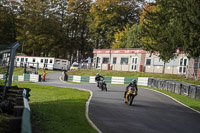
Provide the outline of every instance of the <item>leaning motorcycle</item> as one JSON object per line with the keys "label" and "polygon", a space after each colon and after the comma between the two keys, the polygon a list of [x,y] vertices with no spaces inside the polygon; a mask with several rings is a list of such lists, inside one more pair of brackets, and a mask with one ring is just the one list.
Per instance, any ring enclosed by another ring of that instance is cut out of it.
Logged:
{"label": "leaning motorcycle", "polygon": [[132,103],[136,95],[136,89],[135,88],[131,88],[131,90],[130,88],[128,92],[125,92],[124,96],[125,100],[125,104],[126,103],[130,105],[132,105]]}
{"label": "leaning motorcycle", "polygon": [[103,92],[103,90],[107,91],[107,88],[105,80],[100,80],[99,83],[99,90],[100,88]]}

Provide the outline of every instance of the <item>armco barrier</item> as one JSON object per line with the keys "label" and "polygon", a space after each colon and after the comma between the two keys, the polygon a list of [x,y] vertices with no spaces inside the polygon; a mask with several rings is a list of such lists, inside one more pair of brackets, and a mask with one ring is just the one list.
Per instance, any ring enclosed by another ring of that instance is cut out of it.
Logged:
{"label": "armco barrier", "polygon": [[31,124],[31,116],[30,107],[28,101],[28,97],[30,96],[29,93],[30,89],[24,89],[23,93],[24,107],[22,118],[21,129],[21,133],[32,133]]}

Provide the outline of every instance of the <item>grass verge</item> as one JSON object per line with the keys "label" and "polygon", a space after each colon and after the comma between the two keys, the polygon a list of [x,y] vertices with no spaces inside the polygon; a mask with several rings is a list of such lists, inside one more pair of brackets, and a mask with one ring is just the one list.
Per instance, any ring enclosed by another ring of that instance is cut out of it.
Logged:
{"label": "grass verge", "polygon": [[184,104],[198,111],[200,111],[200,99],[195,99],[184,96],[174,93],[169,92],[164,90],[159,89],[145,86],[138,86],[141,87],[146,88],[158,91],[170,96],[175,99]]}
{"label": "grass verge", "polygon": [[89,70],[85,69],[87,70],[81,70],[71,71],[67,72],[68,75],[72,75],[85,76],[95,76],[97,72],[98,73],[104,76],[109,76],[126,77],[151,77],[164,79],[175,80],[183,82],[185,82],[193,84],[200,85],[200,81],[196,81],[192,79],[185,79],[185,76],[183,75],[168,74],[152,73],[136,72],[119,71],[115,71],[99,70]]}
{"label": "grass verge", "polygon": [[85,116],[85,104],[89,97],[89,92],[86,92],[68,88],[55,87],[49,86],[40,85],[26,84],[18,84],[17,83],[18,87],[23,87],[30,88],[31,90],[30,95],[31,93],[30,101],[30,105],[32,113],[33,123],[33,130],[35,133],[39,132],[46,133],[77,133],[75,132],[84,133],[96,133],[96,132],[90,125],[87,120]]}

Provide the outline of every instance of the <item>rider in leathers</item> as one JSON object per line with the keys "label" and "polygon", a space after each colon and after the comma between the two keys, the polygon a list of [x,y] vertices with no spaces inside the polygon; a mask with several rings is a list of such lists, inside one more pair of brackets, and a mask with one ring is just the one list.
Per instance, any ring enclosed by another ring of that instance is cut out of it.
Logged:
{"label": "rider in leathers", "polygon": [[97,87],[99,87],[99,82],[101,79],[102,77],[104,80],[104,77],[97,73],[95,79],[95,80],[97,83]]}
{"label": "rider in leathers", "polygon": [[125,101],[127,102],[128,100],[127,99],[129,92],[129,87],[131,87],[131,89],[134,88],[136,89],[136,94],[134,95],[137,95],[138,90],[136,80],[132,80],[132,82],[128,84],[128,87],[127,85],[126,90],[124,96],[126,99]]}

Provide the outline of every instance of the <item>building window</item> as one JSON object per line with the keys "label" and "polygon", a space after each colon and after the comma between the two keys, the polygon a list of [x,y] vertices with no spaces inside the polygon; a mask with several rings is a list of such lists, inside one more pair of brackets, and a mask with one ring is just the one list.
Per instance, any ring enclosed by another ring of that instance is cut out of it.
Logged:
{"label": "building window", "polygon": [[151,59],[146,59],[146,65],[151,65]]}
{"label": "building window", "polygon": [[155,57],[154,60],[154,64],[153,62],[154,66],[163,66],[164,64],[164,63],[159,57]]}
{"label": "building window", "polygon": [[116,64],[117,58],[115,57],[113,57],[113,64]]}
{"label": "building window", "polygon": [[21,62],[24,62],[24,58],[21,58]]}
{"label": "building window", "polygon": [[128,58],[126,58],[122,57],[121,60],[120,64],[123,65],[128,65]]}
{"label": "building window", "polygon": [[17,58],[17,61],[19,61],[19,58]]}
{"label": "building window", "polygon": [[42,58],[40,62],[43,63],[43,59]]}
{"label": "building window", "polygon": [[60,60],[56,60],[56,63],[59,64],[60,64]]}
{"label": "building window", "polygon": [[48,59],[45,59],[45,63],[48,63]]}
{"label": "building window", "polygon": [[105,64],[109,64],[109,58],[108,57],[104,57],[103,60],[103,62],[101,63]]}
{"label": "building window", "polygon": [[33,58],[33,62],[35,62],[35,58]]}
{"label": "building window", "polygon": [[52,63],[52,59],[50,59],[50,63]]}

